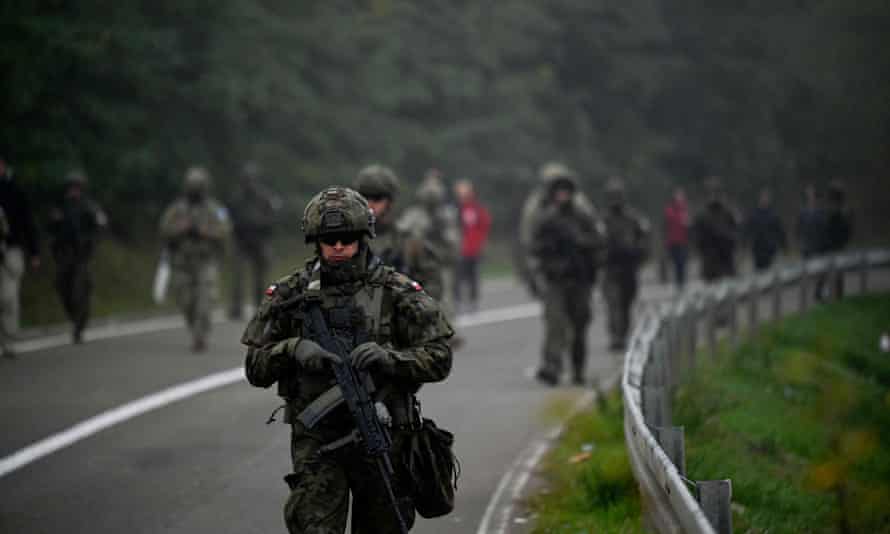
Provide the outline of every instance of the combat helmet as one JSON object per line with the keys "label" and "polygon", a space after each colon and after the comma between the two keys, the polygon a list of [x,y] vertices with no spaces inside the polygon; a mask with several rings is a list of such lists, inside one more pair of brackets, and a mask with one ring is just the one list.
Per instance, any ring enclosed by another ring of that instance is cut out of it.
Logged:
{"label": "combat helmet", "polygon": [[388,167],[378,164],[372,164],[361,169],[355,180],[354,187],[360,194],[366,197],[383,197],[395,200],[400,188],[399,180],[393,170]]}
{"label": "combat helmet", "polygon": [[88,182],[88,178],[85,172],[81,169],[73,169],[66,174],[65,179],[65,184],[70,185],[74,185],[85,186]]}
{"label": "combat helmet", "polygon": [[303,213],[301,228],[305,235],[306,244],[316,240],[319,236],[334,233],[349,233],[360,232],[366,234],[370,238],[375,237],[375,217],[365,198],[356,191],[345,187],[331,187],[322,191],[310,200]]}
{"label": "combat helmet", "polygon": [[422,182],[417,191],[417,198],[422,204],[433,205],[442,203],[445,199],[445,187],[441,180],[436,175],[428,175]]}
{"label": "combat helmet", "polygon": [[198,166],[193,166],[188,169],[185,174],[184,185],[186,192],[206,193],[209,189],[210,185],[210,177],[209,173],[204,167]]}
{"label": "combat helmet", "polygon": [[604,188],[607,203],[612,206],[623,204],[625,200],[625,183],[619,176],[612,176],[607,181]]}
{"label": "combat helmet", "polygon": [[552,193],[559,187],[563,186],[574,190],[578,190],[577,177],[576,173],[567,166],[558,162],[549,162],[542,166],[538,173],[542,184],[547,192]]}

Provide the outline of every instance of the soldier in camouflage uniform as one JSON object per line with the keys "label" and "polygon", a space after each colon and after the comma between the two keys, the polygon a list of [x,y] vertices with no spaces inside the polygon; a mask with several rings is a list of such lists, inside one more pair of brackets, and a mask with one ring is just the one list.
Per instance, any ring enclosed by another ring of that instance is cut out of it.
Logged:
{"label": "soldier in camouflage uniform", "polygon": [[209,196],[210,178],[207,171],[200,167],[192,167],[186,172],[183,196],[177,199],[163,214],[160,225],[160,233],[171,255],[172,280],[171,287],[192,334],[193,340],[192,350],[198,353],[205,350],[211,323],[212,307],[218,296],[219,262],[224,254],[231,227],[226,209],[216,200]]}
{"label": "soldier in camouflage uniform", "polygon": [[56,265],[56,287],[67,316],[73,325],[72,339],[74,343],[81,343],[89,317],[91,296],[93,283],[90,266],[100,232],[107,226],[107,216],[100,206],[86,194],[87,176],[83,171],[75,170],[66,175],[64,197],[59,205],[53,208],[50,215],[49,232],[51,236],[51,247]]}
{"label": "soldier in camouflage uniform", "polygon": [[623,181],[617,178],[612,178],[607,182],[606,189],[607,211],[604,219],[606,238],[605,278],[603,284],[603,292],[606,299],[610,350],[617,351],[624,350],[631,323],[631,310],[638,291],[638,272],[649,251],[650,223],[631,207],[627,205]]}
{"label": "soldier in camouflage uniform", "polygon": [[331,333],[352,349],[348,360],[354,367],[369,371],[376,386],[375,400],[384,402],[392,418],[394,490],[403,518],[410,529],[414,516],[412,489],[401,454],[407,439],[419,423],[415,394],[423,383],[443,380],[449,374],[453,358],[447,342],[452,329],[433,299],[414,281],[381,262],[370,249],[368,240],[374,237],[374,215],[365,199],[351,189],[336,187],[319,192],[306,206],[302,224],[307,242],[316,245],[316,256],[303,267],[269,287],[264,300],[241,339],[248,348],[245,365],[247,379],[256,387],[268,387],[277,382],[279,395],[285,399],[285,422],[291,425],[291,452],[294,472],[285,478],[291,492],[285,506],[285,520],[290,533],[342,534],[346,526],[350,492],[352,496],[352,532],[385,534],[401,532],[378,471],[352,440],[335,443],[355,429],[348,410],[342,404],[310,427],[303,416],[318,398],[336,383],[329,364],[340,360],[308,336],[304,324],[307,298],[319,303]]}
{"label": "soldier in camouflage uniform", "polygon": [[260,179],[260,167],[253,161],[244,164],[241,180],[236,188],[229,205],[231,210],[235,249],[232,258],[232,299],[229,313],[230,319],[241,319],[242,313],[244,286],[248,273],[252,268],[253,284],[248,286],[252,291],[250,302],[257,306],[262,298],[266,280],[269,260],[268,242],[272,233],[277,213],[283,205],[280,197],[266,187]]}
{"label": "soldier in camouflage uniform", "polygon": [[400,189],[399,181],[392,169],[375,163],[362,169],[355,180],[354,188],[366,198],[375,215],[379,246],[378,253],[383,262],[422,284],[426,292],[438,302],[443,296],[442,261],[437,252],[420,234],[410,227],[409,222],[401,222],[396,213],[395,205]]}
{"label": "soldier in camouflage uniform", "polygon": [[528,266],[530,291],[542,300],[544,308],[545,332],[541,363],[535,378],[547,385],[557,385],[561,374],[564,353],[569,352],[572,368],[572,382],[581,386],[585,381],[587,332],[592,318],[591,298],[602,245],[602,229],[592,205],[578,190],[575,174],[562,164],[548,164],[543,167],[541,173],[542,182],[531,207],[527,203],[521,227],[527,234],[526,262]]}

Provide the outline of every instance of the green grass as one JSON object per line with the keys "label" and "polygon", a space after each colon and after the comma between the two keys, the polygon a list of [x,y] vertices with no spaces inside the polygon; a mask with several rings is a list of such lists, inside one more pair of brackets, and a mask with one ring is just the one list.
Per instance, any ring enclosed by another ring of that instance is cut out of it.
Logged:
{"label": "green grass", "polygon": [[[529,499],[528,506],[536,517],[533,533],[591,533],[595,532],[626,533],[642,532],[640,501],[636,482],[633,477],[624,443],[621,396],[616,390],[592,408],[575,416],[568,421],[565,432],[554,449],[549,452],[542,464],[546,481],[543,489]],[[580,462],[571,462],[572,458],[584,452],[586,445],[590,450],[590,457]]]}
{"label": "green grass", "polygon": [[[94,284],[92,318],[140,316],[171,313],[176,310],[169,301],[161,306],[154,304],[151,295],[152,287],[160,246],[158,242],[144,242],[137,245],[124,243],[111,239],[105,239],[100,242],[92,267]],[[55,270],[52,259],[47,255],[40,270],[28,272],[23,280],[22,293],[22,326],[26,328],[58,324],[66,321],[54,284]],[[268,275],[270,283],[300,267],[312,251],[297,237],[282,237],[274,240],[271,248],[273,252]],[[511,275],[513,271],[508,248],[505,242],[492,242],[482,264],[482,276],[488,278]],[[223,263],[221,290],[223,303],[227,304],[231,279],[229,260]]]}
{"label": "green grass", "polygon": [[678,391],[675,404],[675,422],[686,427],[688,478],[701,480],[731,478],[733,486],[733,519],[735,532],[890,532],[890,355],[878,352],[879,335],[890,330],[890,295],[853,298],[818,308],[811,312],[770,326],[732,352],[725,348],[715,362],[699,368],[693,379]]}

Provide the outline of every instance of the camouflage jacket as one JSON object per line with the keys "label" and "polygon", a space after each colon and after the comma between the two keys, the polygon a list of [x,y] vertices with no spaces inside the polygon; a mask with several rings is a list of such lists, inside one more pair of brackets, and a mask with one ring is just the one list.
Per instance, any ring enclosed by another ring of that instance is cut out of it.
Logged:
{"label": "camouflage jacket", "polygon": [[184,198],[180,198],[167,208],[161,219],[160,226],[161,237],[171,252],[173,266],[188,264],[192,262],[211,260],[223,254],[231,229],[231,225],[227,211],[216,199],[208,198],[197,204],[191,204]]}
{"label": "camouflage jacket", "polygon": [[401,234],[420,239],[427,243],[435,252],[436,256],[443,267],[455,265],[459,255],[460,243],[460,231],[456,209],[451,206],[445,205],[433,207],[417,204],[406,209],[396,224],[397,231]]}
{"label": "camouflage jacket", "polygon": [[[271,285],[255,316],[248,325],[240,341],[248,347],[245,364],[246,377],[253,386],[268,387],[277,382],[279,395],[287,402],[286,422],[298,424],[293,417],[336,383],[332,372],[310,372],[303,369],[292,359],[291,354],[304,335],[304,323],[307,310],[303,298],[314,291],[321,297],[322,310],[332,334],[354,347],[363,341],[374,341],[394,355],[396,364],[392,375],[371,374],[378,389],[386,388],[393,392],[392,399],[399,398],[399,394],[413,395],[423,383],[443,380],[451,372],[452,354],[447,341],[453,334],[451,327],[436,303],[416,282],[373,259],[369,264],[369,271],[361,281],[324,287],[321,283],[319,261],[316,257],[301,269]],[[342,431],[349,419],[332,412],[332,418],[320,425],[321,431],[334,430],[328,438]],[[388,397],[383,399],[393,413],[396,408]]]}
{"label": "camouflage jacket", "polygon": [[560,209],[554,205],[548,206],[541,215],[534,228],[530,250],[532,273],[552,283],[562,284],[573,283],[594,283],[599,265],[602,245],[602,236],[598,221],[569,204],[566,209]]}
{"label": "camouflage jacket", "polygon": [[608,270],[620,270],[637,269],[648,255],[650,247],[650,225],[647,219],[631,208],[626,207],[620,210],[609,209],[604,219],[606,238],[606,266]]}
{"label": "camouflage jacket", "polygon": [[100,232],[107,226],[108,218],[100,206],[90,198],[84,197],[79,199],[64,199],[62,203],[52,210],[48,230],[51,237],[51,248],[56,261],[60,266],[89,261],[93,255]]}
{"label": "camouflage jacket", "polygon": [[427,294],[437,301],[443,297],[443,270],[445,266],[436,248],[428,241],[413,231],[408,231],[404,226],[397,223],[395,228],[385,231],[381,231],[375,241],[382,244],[379,256],[383,262],[420,283]]}

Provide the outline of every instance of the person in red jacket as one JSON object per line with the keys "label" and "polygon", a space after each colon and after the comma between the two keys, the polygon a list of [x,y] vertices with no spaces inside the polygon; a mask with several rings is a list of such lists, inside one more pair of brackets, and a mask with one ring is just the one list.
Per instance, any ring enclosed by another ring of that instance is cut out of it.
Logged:
{"label": "person in red jacket", "polygon": [[690,220],[688,204],[683,189],[677,187],[672,199],[665,208],[664,217],[665,243],[674,268],[675,278],[675,285],[678,289],[682,289],[686,281],[686,268],[689,251],[689,234]]}
{"label": "person in red jacket", "polygon": [[461,246],[454,288],[455,309],[462,310],[462,290],[465,285],[469,287],[469,305],[463,309],[474,311],[478,310],[479,292],[479,264],[487,239],[491,223],[491,218],[488,211],[476,198],[474,188],[471,182],[467,180],[460,180],[455,183],[454,189],[458,204],[461,233]]}

